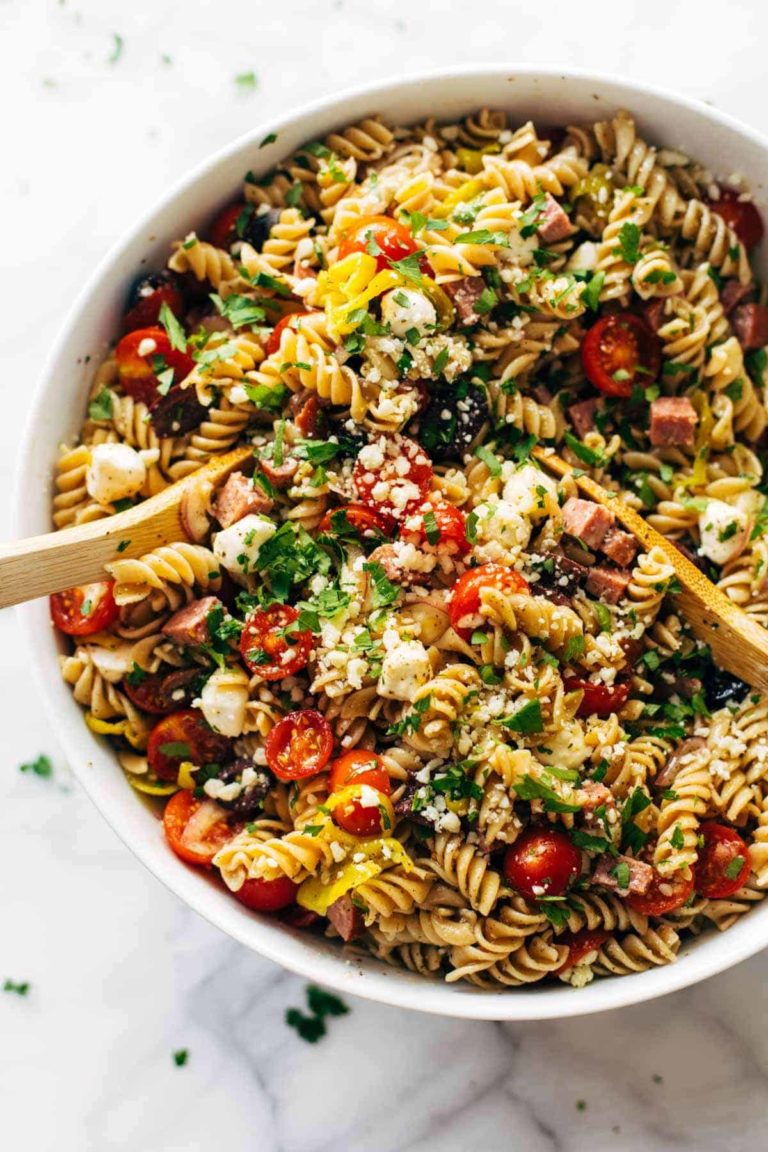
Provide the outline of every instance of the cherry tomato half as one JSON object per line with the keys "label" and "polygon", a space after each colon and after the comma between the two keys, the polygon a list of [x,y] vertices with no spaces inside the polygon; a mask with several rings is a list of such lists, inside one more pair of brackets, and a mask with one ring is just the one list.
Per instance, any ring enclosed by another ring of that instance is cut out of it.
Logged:
{"label": "cherry tomato half", "polygon": [[581,358],[586,375],[592,384],[607,396],[629,398],[635,383],[645,386],[652,384],[659,372],[661,361],[659,339],[638,315],[627,312],[602,317],[588,331],[581,345]]}
{"label": "cherry tomato half", "polygon": [[392,518],[362,504],[351,503],[329,511],[324,516],[319,525],[318,531],[324,533],[334,533],[334,518],[341,513],[346,517],[346,521],[358,535],[363,536],[369,533],[380,533],[387,536],[391,534],[394,528],[394,524]]}
{"label": "cherry tomato half", "polygon": [[167,803],[163,815],[163,826],[166,839],[175,853],[186,862],[200,866],[209,866],[219,849],[239,832],[239,826],[228,824],[224,810],[212,801],[198,799],[191,792],[183,790],[174,794]]}
{"label": "cherry tomato half", "polygon": [[695,890],[709,899],[728,898],[746,883],[751,870],[747,845],[734,829],[713,820],[700,824],[699,832],[704,840],[694,872]]}
{"label": "cherry tomato half", "polygon": [[308,630],[294,630],[286,635],[285,630],[298,619],[299,612],[290,605],[274,604],[248,617],[243,628],[240,645],[241,654],[248,667],[262,679],[268,681],[278,680],[294,674],[307,665],[313,644],[312,632]]}
{"label": "cherry tomato half", "polygon": [[565,833],[556,829],[544,827],[532,827],[522,834],[507,850],[503,864],[504,875],[512,886],[523,896],[534,899],[544,896],[561,896],[574,878],[579,875],[581,868],[581,853]]}
{"label": "cherry tomato half", "polygon": [[459,636],[468,640],[473,630],[471,618],[478,614],[481,606],[481,593],[484,588],[494,588],[509,593],[531,592],[527,582],[516,570],[495,564],[487,564],[467,571],[458,580],[453,587],[448,608],[452,626]]}
{"label": "cherry tomato half", "polygon": [[123,320],[123,332],[129,332],[158,324],[159,315],[164,303],[179,318],[184,312],[184,302],[180,291],[169,273],[161,272],[140,277],[134,284],[129,297],[129,305]]}
{"label": "cherry tomato half", "polygon": [[417,245],[409,229],[402,223],[390,217],[382,215],[373,215],[363,218],[344,235],[340,244],[338,257],[340,261],[354,252],[367,252],[376,257],[378,271],[387,269],[392,261],[397,261],[417,251]]}
{"label": "cherry tomato half", "polygon": [[129,676],[124,680],[122,688],[131,701],[144,711],[154,715],[168,715],[190,706],[196,694],[196,683],[200,676],[200,668],[183,668],[171,672],[148,675],[137,681]]}
{"label": "cherry tomato half", "polygon": [[320,712],[309,708],[290,713],[278,722],[268,735],[265,746],[267,764],[276,777],[283,781],[302,779],[313,775],[322,770],[330,759],[333,747],[333,735],[329,723]]}
{"label": "cherry tomato half", "polygon": [[631,686],[629,682],[617,683],[611,686],[598,684],[576,677],[566,677],[563,682],[567,691],[574,691],[581,690],[584,694],[577,713],[578,717],[587,717],[592,715],[607,716],[620,710],[626,702],[629,696]]}
{"label": "cherry tomato half", "polygon": [[274,879],[263,879],[259,878],[247,879],[238,891],[233,894],[238,901],[253,911],[262,912],[274,912],[282,910],[294,903],[298,886],[286,876],[279,876]]}
{"label": "cherry tomato half", "polygon": [[110,627],[118,617],[119,609],[115,603],[113,594],[114,580],[75,587],[50,596],[50,611],[52,620],[56,628],[68,635],[77,636],[91,635]]}
{"label": "cherry tomato half", "polygon": [[740,200],[738,192],[731,189],[722,189],[718,199],[708,201],[710,208],[722,218],[733,230],[746,248],[752,248],[758,245],[764,236],[764,225],[760,214],[753,202]]}
{"label": "cherry tomato half", "polygon": [[179,767],[184,760],[199,766],[211,763],[218,763],[226,758],[230,747],[230,740],[211,729],[200,712],[194,709],[185,709],[164,717],[155,726],[149,736],[147,750],[147,757],[151,770],[160,780],[173,781],[177,779]]}
{"label": "cherry tomato half", "polygon": [[354,467],[353,482],[360,501],[378,512],[400,519],[414,512],[420,507],[431,488],[433,473],[432,465],[427,455],[416,441],[398,434],[390,437],[382,437],[362,452]]}
{"label": "cherry tomato half", "polygon": [[301,308],[283,316],[275,326],[270,334],[265,347],[266,354],[270,356],[276,353],[280,347],[283,332],[288,326],[295,327],[291,322],[302,316],[309,315],[308,310]]}
{"label": "cherry tomato half", "polygon": [[609,932],[602,930],[594,930],[584,929],[578,932],[564,935],[557,940],[558,944],[567,945],[569,950],[566,960],[556,972],[560,973],[580,963],[591,953],[597,951],[609,937]]}
{"label": "cherry tomato half", "polygon": [[173,384],[178,384],[194,369],[195,364],[190,356],[173,348],[165,331],[160,327],[147,327],[130,332],[120,340],[115,350],[115,356],[123,389],[134,398],[149,404],[158,398],[156,369],[163,371],[170,367],[174,374]]}
{"label": "cherry tomato half", "polygon": [[692,878],[686,879],[681,875],[663,876],[654,871],[654,876],[648,889],[644,894],[630,893],[626,898],[627,902],[633,910],[643,915],[660,917],[676,910],[681,907],[688,901],[694,890],[694,882]]}
{"label": "cherry tomato half", "polygon": [[[439,501],[425,507],[412,518],[406,526],[410,530],[415,529],[420,544],[427,547],[431,546],[442,552],[454,555],[466,553],[470,547],[466,534],[466,519],[464,513],[454,505],[446,501]],[[430,511],[434,518],[434,524],[429,516]]]}
{"label": "cherry tomato half", "polygon": [[210,241],[215,247],[226,250],[238,239],[236,228],[237,221],[246,207],[245,203],[241,201],[232,204],[223,209],[215,219],[209,230]]}
{"label": "cherry tomato half", "polygon": [[[359,748],[343,754],[332,763],[330,777],[330,792],[337,792],[350,785],[365,785],[388,797],[391,791],[390,780],[381,758],[374,753]],[[335,823],[353,835],[360,836],[378,835],[392,829],[382,829],[382,816],[377,807],[363,805],[359,799],[351,798],[335,807],[332,814]]]}

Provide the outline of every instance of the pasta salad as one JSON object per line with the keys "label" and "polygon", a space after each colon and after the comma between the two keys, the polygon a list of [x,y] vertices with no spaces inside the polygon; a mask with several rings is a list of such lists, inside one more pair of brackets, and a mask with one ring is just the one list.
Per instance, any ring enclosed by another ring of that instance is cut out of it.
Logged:
{"label": "pasta salad", "polygon": [[[629,974],[674,961],[686,935],[734,924],[768,888],[768,703],[717,666],[676,609],[674,573],[663,551],[641,552],[608,508],[579,497],[574,477],[586,473],[636,508],[758,622],[768,625],[768,579],[763,461],[768,310],[748,257],[764,233],[759,213],[741,184],[720,185],[695,159],[644,142],[628,112],[591,125],[510,127],[503,111],[483,110],[457,123],[394,127],[375,116],[306,145],[262,179],[247,173],[241,198],[174,245],[166,268],[134,283],[116,341],[96,372],[81,436],[58,459],[52,515],[58,529],[107,517],[190,476],[182,511],[187,537],[132,559],[122,539],[101,583],[52,596],[52,621],[72,642],[60,664],[91,729],[109,739],[131,785],[157,802],[169,847],[190,865],[213,870],[242,905],[415,972],[490,989],[558,979],[579,988],[597,976]],[[195,474],[206,461],[242,444],[253,448],[248,464],[215,487]],[[574,469],[564,480],[550,474],[539,449],[557,451]]]}

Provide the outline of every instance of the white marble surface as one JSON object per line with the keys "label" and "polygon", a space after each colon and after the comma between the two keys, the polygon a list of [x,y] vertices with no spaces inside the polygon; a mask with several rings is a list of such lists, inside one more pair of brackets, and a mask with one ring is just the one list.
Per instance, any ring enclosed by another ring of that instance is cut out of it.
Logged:
{"label": "white marble surface", "polygon": [[[768,1102],[768,955],[700,986],[650,1005],[573,1022],[515,1025],[476,1024],[418,1016],[356,1000],[317,1048],[304,1043],[283,1024],[284,1009],[303,1000],[302,982],[237,946],[189,912],[133,859],[67,776],[52,730],[36,708],[16,621],[7,611],[0,618],[0,693],[4,718],[0,808],[0,978],[32,982],[27,998],[0,992],[0,1146],[8,1152],[165,1152],[209,1148],[286,1152],[459,1152],[476,1146],[495,1150],[745,1149],[763,1146]],[[494,0],[475,5],[416,0],[217,0],[181,4],[166,0],[0,0],[0,59],[2,255],[0,481],[9,484],[21,421],[47,346],[93,261],[168,184],[209,151],[284,107],[354,82],[466,59],[572,63],[657,82],[708,100],[768,131],[768,112],[763,97],[768,8],[754,0],[734,0],[721,10],[722,28],[697,0],[664,3],[591,1],[520,5]],[[16,765],[45,750],[57,764],[54,782],[19,773]],[[238,91],[233,77],[254,68],[259,78],[256,92]],[[109,64],[114,32],[125,38],[121,58]],[[175,1068],[172,1051],[188,1047],[188,1066]],[[1,500],[0,536],[10,533],[6,500]]]}

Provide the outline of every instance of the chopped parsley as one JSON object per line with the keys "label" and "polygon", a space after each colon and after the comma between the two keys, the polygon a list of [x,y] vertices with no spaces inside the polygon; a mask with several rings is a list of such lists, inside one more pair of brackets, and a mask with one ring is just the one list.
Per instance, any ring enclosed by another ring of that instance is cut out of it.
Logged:
{"label": "chopped parsley", "polygon": [[734,880],[740,875],[745,863],[745,859],[742,855],[738,855],[729,861],[724,870],[725,877],[730,880]]}
{"label": "chopped parsley", "polygon": [[235,76],[235,83],[238,89],[245,91],[252,91],[256,89],[257,85],[257,78],[253,69],[245,72],[240,73]]}
{"label": "chopped parsley", "polygon": [[111,420],[113,412],[113,393],[105,386],[89,404],[88,413],[89,418],[95,421],[107,421]]}
{"label": "chopped parsley", "polygon": [[389,580],[382,566],[377,561],[364,563],[364,570],[369,573],[372,587],[372,607],[376,609],[386,607],[394,603],[400,592],[400,587]]}
{"label": "chopped parsley", "polygon": [[173,1054],[173,1062],[176,1067],[183,1067],[188,1063],[189,1053],[187,1048],[176,1050]]}
{"label": "chopped parsley", "polygon": [[502,466],[500,459],[488,448],[480,444],[475,450],[475,456],[487,466],[492,477],[496,477],[501,474]]}
{"label": "chopped parsley", "polygon": [[106,60],[110,64],[116,64],[122,56],[124,49],[124,38],[120,35],[116,33],[113,33],[113,48],[111,53]]}
{"label": "chopped parsley", "polygon": [[420,728],[421,718],[431,703],[431,695],[427,695],[414,703],[409,713],[400,720],[389,727],[387,731],[387,735],[401,736],[414,734]]}
{"label": "chopped parsley", "polygon": [[309,1014],[295,1008],[286,1009],[285,1020],[288,1026],[294,1028],[300,1037],[309,1043],[317,1043],[327,1032],[325,1018],[342,1016],[349,1013],[349,1009],[340,998],[314,985],[308,985],[306,991]]}
{"label": "chopped parsley", "polygon": [[498,721],[502,726],[512,731],[522,734],[540,733],[543,729],[543,723],[540,700],[536,699],[526,701],[507,716]]}
{"label": "chopped parsley", "polygon": [[49,757],[45,754],[41,754],[32,761],[20,764],[19,770],[23,773],[30,773],[41,778],[51,778],[53,774],[53,766]]}
{"label": "chopped parsley", "polygon": [[162,755],[171,758],[181,758],[187,760],[191,759],[191,751],[188,743],[179,741],[172,741],[161,744],[158,749]]}
{"label": "chopped parsley", "polygon": [[165,301],[164,301],[161,306],[158,318],[160,323],[165,330],[172,347],[181,352],[186,352],[187,348],[187,339],[183,327]]}
{"label": "chopped parsley", "polygon": [[5,979],[3,985],[3,991],[15,994],[22,997],[27,995],[30,989],[31,985],[29,981],[19,982],[15,982],[9,979]]}
{"label": "chopped parsley", "polygon": [[586,285],[582,293],[581,298],[584,304],[592,311],[597,311],[600,304],[600,296],[605,280],[605,272],[601,270],[592,275]]}
{"label": "chopped parsley", "polygon": [[626,221],[622,226],[618,236],[619,244],[619,253],[626,262],[633,265],[636,264],[640,257],[640,246],[641,231],[638,225],[630,221]]}

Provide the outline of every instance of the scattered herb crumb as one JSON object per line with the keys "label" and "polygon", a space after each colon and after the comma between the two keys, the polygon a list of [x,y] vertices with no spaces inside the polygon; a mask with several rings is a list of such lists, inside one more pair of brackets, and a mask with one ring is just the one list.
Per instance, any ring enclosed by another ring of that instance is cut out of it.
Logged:
{"label": "scattered herb crumb", "polygon": [[58,83],[55,79],[48,77],[44,77],[42,80],[42,85],[47,88],[52,89],[57,87]]}
{"label": "scattered herb crumb", "polygon": [[20,771],[24,773],[31,773],[42,778],[51,778],[53,774],[53,766],[49,757],[45,754],[41,754],[34,760],[20,765]]}
{"label": "scattered herb crumb", "polygon": [[657,1073],[653,1075],[652,1079],[655,1084],[659,1084],[663,1083],[663,1077]]}
{"label": "scattered herb crumb", "polygon": [[576,1100],[576,1109],[581,1112],[585,1111],[587,1107],[586,1101],[582,1099]]}
{"label": "scattered herb crumb", "polygon": [[123,539],[117,544],[116,549],[117,553],[121,553],[127,549],[131,543],[130,539]]}
{"label": "scattered herb crumb", "polygon": [[162,53],[160,59],[163,64],[169,66],[173,64],[173,59],[168,53]]}
{"label": "scattered herb crumb", "polygon": [[29,982],[15,982],[9,979],[6,979],[3,984],[3,991],[21,996],[27,996],[31,986]]}
{"label": "scattered herb crumb", "polygon": [[175,1051],[173,1054],[173,1061],[176,1067],[182,1067],[186,1065],[188,1061],[189,1055],[188,1049],[184,1048]]}
{"label": "scattered herb crumb", "polygon": [[277,141],[277,135],[274,133],[269,133],[263,138],[258,147],[261,149],[268,145]]}
{"label": "scattered herb crumb", "polygon": [[235,83],[238,88],[245,91],[252,91],[256,89],[257,85],[257,78],[255,72],[251,70],[246,72],[240,73],[235,76]]}
{"label": "scattered herb crumb", "polygon": [[287,1026],[294,1028],[300,1037],[309,1043],[317,1043],[326,1033],[325,1018],[341,1016],[348,1013],[349,1009],[341,999],[315,985],[308,985],[306,991],[307,1003],[310,1015],[296,1008],[286,1010],[285,1019]]}
{"label": "scattered herb crumb", "polygon": [[124,47],[124,40],[122,36],[116,33],[113,33],[113,49],[106,61],[110,64],[116,64],[122,55]]}

